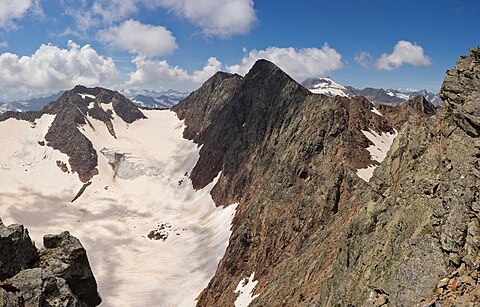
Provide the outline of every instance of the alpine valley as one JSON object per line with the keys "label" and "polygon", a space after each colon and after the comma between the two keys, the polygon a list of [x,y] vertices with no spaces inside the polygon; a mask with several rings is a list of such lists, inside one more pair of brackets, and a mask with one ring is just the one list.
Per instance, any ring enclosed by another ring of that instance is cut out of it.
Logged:
{"label": "alpine valley", "polygon": [[9,248],[0,250],[0,306],[231,306],[479,306],[480,299],[480,46],[458,60],[455,68],[448,70],[438,97],[424,91],[406,93],[392,90],[356,89],[340,85],[329,78],[309,80],[301,85],[268,60],[258,60],[244,77],[219,71],[185,99],[182,93],[169,93],[179,99],[129,93],[79,86],[65,92],[38,111],[8,111],[0,115],[0,218],[0,243]]}

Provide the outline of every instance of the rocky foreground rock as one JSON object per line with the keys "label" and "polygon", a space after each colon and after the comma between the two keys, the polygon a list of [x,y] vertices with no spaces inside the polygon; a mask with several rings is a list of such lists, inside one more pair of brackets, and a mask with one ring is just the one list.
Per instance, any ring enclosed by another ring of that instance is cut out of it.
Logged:
{"label": "rocky foreground rock", "polygon": [[[253,290],[251,306],[438,306],[478,306],[480,302],[479,270],[480,266],[480,163],[480,48],[476,48],[467,56],[460,58],[455,69],[448,71],[441,92],[446,108],[437,110],[421,98],[417,98],[401,108],[384,108],[382,117],[369,112],[373,106],[362,98],[327,97],[308,93],[270,63],[259,61],[245,77],[222,74],[216,76],[174,108],[187,125],[185,136],[201,144],[200,159],[191,175],[195,187],[202,187],[223,171],[211,194],[219,206],[239,202],[233,225],[229,245],[214,277],[198,299],[198,306],[232,306],[237,298],[236,286],[253,274],[258,282]],[[368,183],[357,176],[355,170],[372,163],[366,150],[370,143],[360,134],[360,130],[389,131],[398,129],[398,134],[385,160],[379,165]]]}
{"label": "rocky foreground rock", "polygon": [[30,238],[27,230],[22,225],[11,225],[6,227],[0,219],[0,306],[4,307],[36,306],[40,307],[49,306],[84,307],[97,306],[102,302],[97,290],[97,284],[90,268],[85,250],[78,239],[65,232],[58,235],[48,235],[44,237],[44,248],[38,250]]}

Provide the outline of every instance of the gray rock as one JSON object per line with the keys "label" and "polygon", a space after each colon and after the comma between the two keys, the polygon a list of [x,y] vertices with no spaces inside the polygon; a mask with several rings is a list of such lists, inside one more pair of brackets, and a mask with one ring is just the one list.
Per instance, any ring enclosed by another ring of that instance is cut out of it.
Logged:
{"label": "gray rock", "polygon": [[19,225],[12,225],[7,227],[0,222],[0,241],[1,269],[4,277],[0,282],[0,307],[37,306],[89,307],[98,305],[102,302],[97,291],[97,285],[89,265],[85,250],[78,239],[65,232],[59,235],[48,235],[44,237],[44,247],[39,253],[31,241],[27,230]]}
{"label": "gray rock", "polygon": [[27,230],[22,225],[15,225],[5,226],[0,219],[0,281],[1,281],[13,276],[22,270],[31,267],[38,259],[38,252],[30,238]]}
{"label": "gray rock", "polygon": [[59,235],[48,235],[44,236],[44,244],[45,248],[40,250],[40,259],[39,263],[40,267],[53,272],[56,276],[65,280],[68,285],[79,299],[91,307],[100,304],[101,300],[97,291],[97,284],[89,265],[86,252],[78,239],[70,235],[67,230]]}

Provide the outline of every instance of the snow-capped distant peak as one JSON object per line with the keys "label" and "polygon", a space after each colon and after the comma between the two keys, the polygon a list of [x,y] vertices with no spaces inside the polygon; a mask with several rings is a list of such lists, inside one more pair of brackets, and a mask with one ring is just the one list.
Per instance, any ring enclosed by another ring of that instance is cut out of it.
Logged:
{"label": "snow-capped distant peak", "polygon": [[339,96],[350,97],[346,88],[329,77],[322,78],[310,79],[305,80],[302,84],[304,86],[308,89],[313,93],[319,94],[323,94],[329,96]]}

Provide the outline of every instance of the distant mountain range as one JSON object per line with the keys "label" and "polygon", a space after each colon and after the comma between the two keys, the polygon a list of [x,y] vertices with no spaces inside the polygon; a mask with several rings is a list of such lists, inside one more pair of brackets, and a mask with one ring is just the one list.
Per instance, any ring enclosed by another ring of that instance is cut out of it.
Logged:
{"label": "distant mountain range", "polygon": [[46,105],[51,102],[56,100],[63,95],[64,91],[62,91],[55,94],[45,97],[41,97],[11,102],[6,103],[0,102],[0,113],[3,113],[9,111],[21,112],[32,111],[37,111],[41,109]]}
{"label": "distant mountain range", "polygon": [[[118,91],[138,106],[146,108],[166,109],[171,107],[189,95],[189,92],[182,92],[174,90],[160,91],[133,89],[125,89]],[[21,112],[34,111],[38,111],[40,110],[49,103],[54,101],[63,95],[65,91],[62,91],[46,97],[35,98],[5,103],[0,102],[0,114],[9,111]]]}
{"label": "distant mountain range", "polygon": [[166,91],[141,90],[137,89],[125,89],[118,91],[123,95],[132,101],[132,102],[141,107],[162,109],[166,109],[171,107],[188,96],[191,92],[183,92],[170,89]]}
{"label": "distant mountain range", "polygon": [[[312,92],[329,96],[342,96],[347,97],[364,96],[375,104],[379,104],[398,105],[408,100],[417,96],[424,96],[428,101],[437,106],[444,105],[438,94],[431,93],[426,90],[405,91],[390,89],[374,88],[368,87],[360,90],[351,86],[344,86],[336,82],[331,77],[324,77],[322,78],[309,78],[300,84]],[[173,90],[159,91],[141,89],[125,88],[119,91],[119,92],[138,106],[143,108],[166,109],[170,108],[188,96],[191,92],[185,92]],[[0,114],[9,111],[23,112],[30,111],[39,111],[47,104],[59,98],[65,92],[63,91],[46,97],[42,97],[5,103],[0,102]]]}
{"label": "distant mountain range", "polygon": [[336,82],[328,76],[323,78],[308,78],[301,84],[312,92],[329,96],[342,96],[346,97],[363,96],[376,104],[383,104],[398,105],[408,100],[417,96],[423,96],[430,102],[435,105],[439,106],[444,105],[438,94],[432,93],[425,90],[404,90],[406,91],[392,89],[374,88],[368,87],[360,90],[351,86],[344,86]]}

